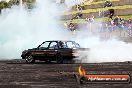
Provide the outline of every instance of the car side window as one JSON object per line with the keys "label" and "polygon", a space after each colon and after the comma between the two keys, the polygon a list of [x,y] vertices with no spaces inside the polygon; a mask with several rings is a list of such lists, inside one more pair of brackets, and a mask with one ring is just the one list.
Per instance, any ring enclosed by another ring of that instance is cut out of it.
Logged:
{"label": "car side window", "polygon": [[45,42],[38,48],[43,49],[48,48],[48,47],[50,43],[51,42]]}
{"label": "car side window", "polygon": [[73,42],[67,42],[67,46],[70,48],[74,48],[75,46]]}
{"label": "car side window", "polygon": [[51,42],[50,47],[49,45],[49,49],[58,49],[58,47],[57,42]]}

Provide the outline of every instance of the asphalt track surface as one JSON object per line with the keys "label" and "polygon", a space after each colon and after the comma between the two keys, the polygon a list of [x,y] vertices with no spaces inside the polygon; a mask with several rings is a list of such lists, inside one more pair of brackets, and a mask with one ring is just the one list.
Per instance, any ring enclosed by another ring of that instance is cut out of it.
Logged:
{"label": "asphalt track surface", "polygon": [[[4,61],[0,61],[0,88],[132,88],[132,82],[124,84],[122,83],[115,84],[107,83],[102,83],[82,84],[77,83],[76,79],[74,75],[78,73],[78,68],[80,64],[58,64],[52,63],[48,64],[43,62],[38,62],[34,64],[28,64],[24,62],[26,61],[20,60],[8,60]],[[129,74],[132,78],[132,62],[112,62],[110,63],[93,63],[81,64],[84,69],[86,70],[87,74]]]}

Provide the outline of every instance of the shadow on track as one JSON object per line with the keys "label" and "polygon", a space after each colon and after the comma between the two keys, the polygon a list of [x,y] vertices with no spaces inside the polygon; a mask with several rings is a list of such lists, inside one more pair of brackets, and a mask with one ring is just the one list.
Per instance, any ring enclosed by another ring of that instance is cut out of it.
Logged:
{"label": "shadow on track", "polygon": [[[50,62],[41,61],[37,61],[34,63],[28,63],[24,60],[18,59],[13,59],[15,60],[2,61],[5,62],[7,64],[59,64],[54,61]],[[65,63],[68,64],[76,64],[74,63]]]}

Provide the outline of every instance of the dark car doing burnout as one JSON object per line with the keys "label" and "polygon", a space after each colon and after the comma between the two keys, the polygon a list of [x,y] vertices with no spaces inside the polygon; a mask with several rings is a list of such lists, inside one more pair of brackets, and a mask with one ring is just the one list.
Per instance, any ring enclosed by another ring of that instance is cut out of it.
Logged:
{"label": "dark car doing burnout", "polygon": [[74,51],[75,51],[79,49],[80,49],[80,45],[74,41],[46,41],[44,42],[36,48],[30,49],[23,51],[21,56],[23,60],[24,59],[25,59],[27,63],[33,63],[36,61],[34,60],[47,61],[45,62],[56,61],[58,63],[64,63],[69,61],[69,62],[73,61],[73,57],[74,59],[75,57],[74,53],[73,55]]}

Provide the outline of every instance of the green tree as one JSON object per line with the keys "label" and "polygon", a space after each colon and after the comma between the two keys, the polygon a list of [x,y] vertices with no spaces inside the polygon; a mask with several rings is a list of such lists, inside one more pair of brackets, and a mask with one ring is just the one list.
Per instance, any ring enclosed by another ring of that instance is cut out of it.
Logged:
{"label": "green tree", "polygon": [[7,2],[5,1],[1,1],[0,4],[0,9],[8,8],[9,6]]}
{"label": "green tree", "polygon": [[[14,5],[19,5],[19,1],[21,0],[10,0],[9,2],[3,1],[0,2],[0,11],[1,13],[1,9],[8,8],[9,8]],[[32,9],[33,8],[36,1],[37,0],[22,0],[24,4],[26,4],[28,9]]]}

